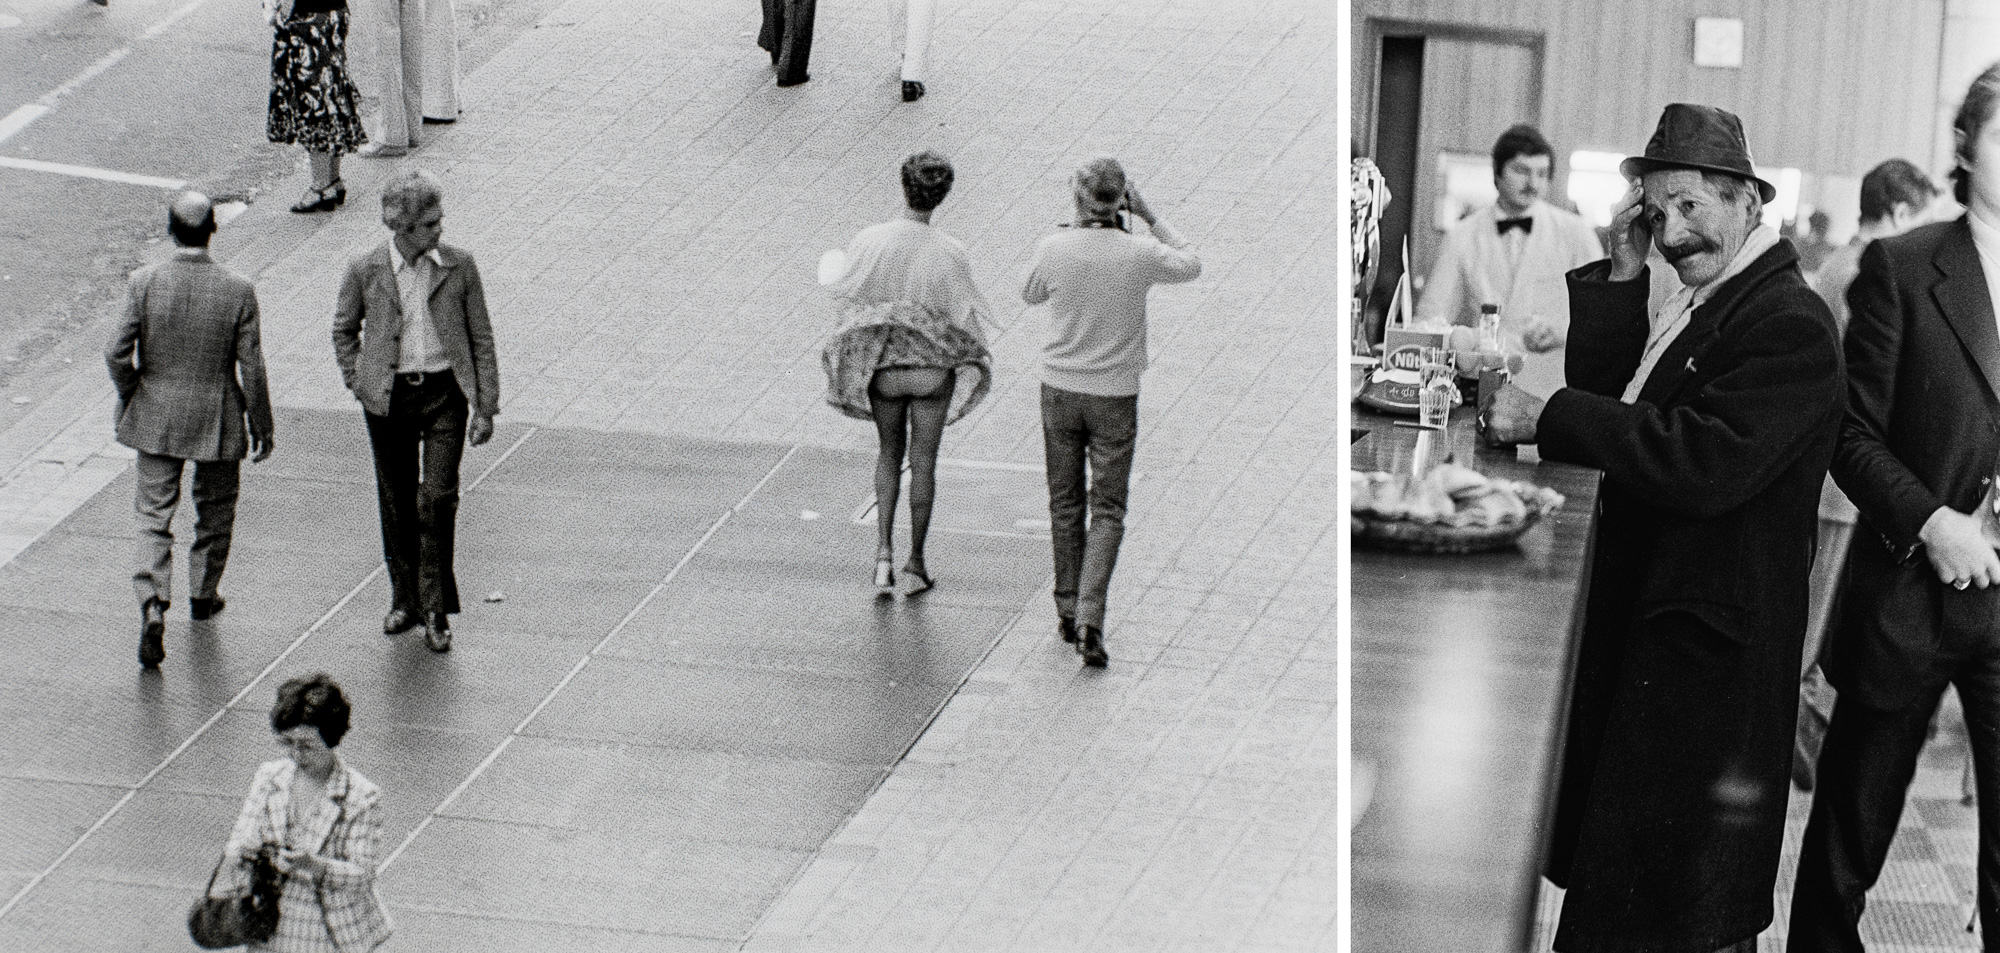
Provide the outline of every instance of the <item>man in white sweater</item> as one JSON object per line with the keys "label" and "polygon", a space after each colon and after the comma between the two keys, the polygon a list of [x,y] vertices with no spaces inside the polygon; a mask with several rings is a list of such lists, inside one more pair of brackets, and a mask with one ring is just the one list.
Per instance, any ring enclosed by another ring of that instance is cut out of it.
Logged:
{"label": "man in white sweater", "polygon": [[[1032,258],[1022,293],[1025,303],[1048,305],[1049,331],[1044,348],[1041,400],[1055,572],[1054,594],[1062,639],[1075,645],[1088,666],[1104,667],[1109,659],[1103,644],[1106,595],[1122,536],[1129,475],[1135,447],[1139,382],[1147,363],[1146,298],[1152,284],[1185,282],[1199,276],[1201,263],[1176,233],[1153,213],[1114,158],[1091,159],[1076,174],[1072,185],[1077,211],[1074,227],[1041,240]],[[1148,224],[1152,237],[1129,235],[1118,218],[1122,209]]]}

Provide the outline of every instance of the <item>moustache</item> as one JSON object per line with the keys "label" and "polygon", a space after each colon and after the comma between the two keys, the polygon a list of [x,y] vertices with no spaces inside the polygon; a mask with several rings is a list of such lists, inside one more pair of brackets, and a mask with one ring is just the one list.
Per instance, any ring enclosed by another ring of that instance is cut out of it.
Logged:
{"label": "moustache", "polygon": [[1670,262],[1676,262],[1700,253],[1714,250],[1713,243],[1697,240],[1675,246],[1661,248],[1662,255]]}

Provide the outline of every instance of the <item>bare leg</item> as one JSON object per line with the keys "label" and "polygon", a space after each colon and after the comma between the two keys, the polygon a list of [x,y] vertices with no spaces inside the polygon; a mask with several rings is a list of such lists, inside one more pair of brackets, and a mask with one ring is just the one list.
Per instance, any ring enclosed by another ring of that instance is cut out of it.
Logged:
{"label": "bare leg", "polygon": [[893,529],[900,488],[902,463],[907,443],[905,429],[910,401],[908,397],[883,395],[879,386],[870,388],[870,399],[873,416],[878,431],[879,447],[875,476],[878,530],[877,559],[893,559]]}
{"label": "bare leg", "polygon": [[317,190],[327,188],[337,176],[337,158],[330,152],[308,150],[312,174],[312,189]]}
{"label": "bare leg", "polygon": [[952,391],[949,380],[940,391],[909,401],[910,435],[908,452],[911,480],[909,504],[911,517],[911,537],[908,569],[918,575],[929,578],[924,562],[925,545],[934,503],[936,465]]}

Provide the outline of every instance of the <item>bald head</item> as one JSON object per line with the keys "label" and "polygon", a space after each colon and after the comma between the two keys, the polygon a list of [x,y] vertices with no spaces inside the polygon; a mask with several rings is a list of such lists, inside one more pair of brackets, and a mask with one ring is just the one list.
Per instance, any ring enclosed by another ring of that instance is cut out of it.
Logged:
{"label": "bald head", "polygon": [[176,196],[170,205],[169,216],[169,231],[177,244],[188,247],[206,247],[216,227],[214,218],[212,201],[204,194],[192,191],[185,191]]}

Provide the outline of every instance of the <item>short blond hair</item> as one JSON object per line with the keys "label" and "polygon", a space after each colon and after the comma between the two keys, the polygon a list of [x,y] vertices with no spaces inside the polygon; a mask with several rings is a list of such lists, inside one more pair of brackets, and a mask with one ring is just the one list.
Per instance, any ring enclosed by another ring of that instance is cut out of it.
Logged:
{"label": "short blond hair", "polygon": [[1116,210],[1123,204],[1126,188],[1126,176],[1121,164],[1114,158],[1107,156],[1096,156],[1087,161],[1075,174],[1073,181],[1073,193],[1080,209]]}
{"label": "short blond hair", "polygon": [[394,175],[384,187],[382,194],[383,222],[391,229],[400,230],[429,210],[442,208],[442,183],[430,172],[420,169],[408,169]]}

